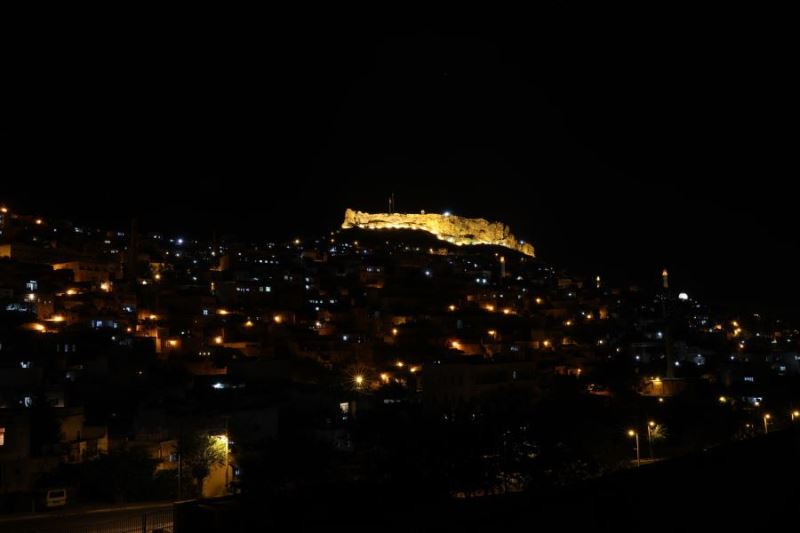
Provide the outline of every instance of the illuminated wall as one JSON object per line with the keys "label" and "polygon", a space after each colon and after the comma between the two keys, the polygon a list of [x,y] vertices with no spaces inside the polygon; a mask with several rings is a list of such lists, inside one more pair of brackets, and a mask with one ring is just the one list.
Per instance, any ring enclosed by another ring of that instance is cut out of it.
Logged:
{"label": "illuminated wall", "polygon": [[442,214],[421,214],[379,213],[373,214],[347,209],[342,228],[383,229],[400,229],[424,231],[434,235],[439,239],[457,245],[492,245],[501,246],[514,250],[531,257],[535,256],[534,249],[531,244],[518,241],[506,225],[498,222],[490,222],[484,219],[474,219]]}

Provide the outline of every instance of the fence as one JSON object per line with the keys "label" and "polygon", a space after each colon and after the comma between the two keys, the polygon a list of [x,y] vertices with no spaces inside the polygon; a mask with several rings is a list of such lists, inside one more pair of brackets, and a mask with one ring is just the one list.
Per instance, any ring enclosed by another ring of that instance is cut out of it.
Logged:
{"label": "fence", "polygon": [[120,516],[99,517],[89,523],[70,526],[58,530],[67,533],[173,533],[173,509],[168,509],[128,514]]}

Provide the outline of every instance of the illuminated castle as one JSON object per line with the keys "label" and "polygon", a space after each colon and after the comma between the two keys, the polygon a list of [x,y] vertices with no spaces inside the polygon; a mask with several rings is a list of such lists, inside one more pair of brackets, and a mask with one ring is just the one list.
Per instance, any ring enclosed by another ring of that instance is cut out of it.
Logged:
{"label": "illuminated castle", "polygon": [[419,230],[432,234],[441,240],[457,245],[490,245],[501,246],[514,250],[531,257],[535,257],[533,245],[517,240],[507,225],[497,222],[490,222],[484,219],[473,219],[444,214],[368,213],[347,209],[342,228],[357,228],[373,230],[390,229]]}

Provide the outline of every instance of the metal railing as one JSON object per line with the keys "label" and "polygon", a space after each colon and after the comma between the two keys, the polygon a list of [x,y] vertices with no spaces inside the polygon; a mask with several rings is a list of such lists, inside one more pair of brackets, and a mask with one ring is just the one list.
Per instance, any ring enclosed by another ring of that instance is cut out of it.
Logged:
{"label": "metal railing", "polygon": [[68,526],[64,529],[58,530],[67,533],[173,533],[173,510],[168,508],[163,510],[149,511],[136,514],[136,513],[120,517],[107,517],[107,519],[99,519],[95,522],[83,525]]}

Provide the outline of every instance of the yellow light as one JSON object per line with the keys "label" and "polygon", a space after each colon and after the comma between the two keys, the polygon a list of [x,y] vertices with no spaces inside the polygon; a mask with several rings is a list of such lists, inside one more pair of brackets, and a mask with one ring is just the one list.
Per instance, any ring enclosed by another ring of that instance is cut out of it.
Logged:
{"label": "yellow light", "polygon": [[800,417],[800,411],[796,410],[792,412],[792,416],[795,417]]}
{"label": "yellow light", "polygon": [[633,437],[637,434],[636,433],[633,429],[629,429],[627,433],[629,437]]}
{"label": "yellow light", "polygon": [[100,289],[105,292],[110,292],[111,290],[111,284],[108,282],[102,282],[100,285]]}
{"label": "yellow light", "polygon": [[736,320],[732,320],[734,321],[731,321],[731,325],[735,327],[733,328],[739,328],[739,324]]}
{"label": "yellow light", "polygon": [[573,325],[573,321],[572,320],[568,320],[564,322],[564,325],[568,327]]}
{"label": "yellow light", "polygon": [[649,421],[648,423],[649,427],[653,428],[654,426],[655,428],[656,423],[653,421]]}
{"label": "yellow light", "polygon": [[1,209],[0,207],[0,212],[2,212],[4,214],[8,213],[8,209],[6,207],[2,207]]}
{"label": "yellow light", "polygon": [[505,258],[506,257],[502,256],[500,258],[500,263],[505,263]]}
{"label": "yellow light", "polygon": [[161,277],[160,273],[156,273],[154,276],[154,279],[158,281],[159,279],[160,281]]}
{"label": "yellow light", "polygon": [[393,336],[397,336],[399,332],[397,328],[393,328],[392,330],[392,334]]}
{"label": "yellow light", "polygon": [[214,338],[214,342],[217,344],[222,344],[223,342],[223,337],[221,336],[217,336]]}
{"label": "yellow light", "polygon": [[419,371],[419,367],[417,366],[411,366],[409,369],[410,372],[413,373],[417,373],[415,372]]}
{"label": "yellow light", "polygon": [[662,397],[658,398],[658,402],[660,403],[664,403],[664,398],[660,398]]}
{"label": "yellow light", "polygon": [[283,322],[283,318],[282,315],[274,315],[273,318],[274,322],[278,324],[280,324]]}
{"label": "yellow light", "polygon": [[217,312],[220,316],[221,315],[225,316],[229,314],[229,313],[230,312],[225,309],[218,309]]}
{"label": "yellow light", "polygon": [[46,327],[42,324],[38,323],[34,323],[31,327],[35,330],[41,332],[42,332],[46,331]]}
{"label": "yellow light", "polygon": [[451,311],[451,312],[456,310],[456,306],[452,304],[448,306],[449,311]]}
{"label": "yellow light", "polygon": [[396,364],[396,365],[398,368],[402,368],[404,367],[404,363],[402,361],[398,361]]}
{"label": "yellow light", "polygon": [[143,285],[148,285],[148,284],[147,280],[142,280],[141,283]]}
{"label": "yellow light", "polygon": [[713,329],[717,331],[721,331],[723,328],[724,327],[720,324],[716,324]]}
{"label": "yellow light", "polygon": [[36,226],[37,225],[39,225],[43,224],[43,220],[41,218],[37,218],[35,221]]}
{"label": "yellow light", "polygon": [[126,330],[127,333],[130,333],[134,330],[130,327],[127,327]]}
{"label": "yellow light", "polygon": [[503,310],[503,314],[508,315],[511,313],[511,309],[507,308],[506,308],[504,309]]}
{"label": "yellow light", "polygon": [[227,445],[229,441],[229,437],[225,434],[220,434],[222,435],[217,435],[213,437],[220,442],[222,444]]}
{"label": "yellow light", "polygon": [[456,341],[452,341],[451,344],[451,346],[453,349],[460,350],[462,349],[462,346],[460,342]]}
{"label": "yellow light", "polygon": [[150,320],[158,320],[158,316],[154,314],[149,314],[147,318]]}
{"label": "yellow light", "polygon": [[486,310],[490,312],[494,312],[495,310],[495,306],[490,304],[487,304],[485,307]]}
{"label": "yellow light", "polygon": [[535,303],[539,305],[541,305],[543,303],[543,299],[540,297],[536,297],[535,299]]}
{"label": "yellow light", "polygon": [[550,347],[551,345],[551,341],[549,340],[544,340],[543,342],[543,346],[546,348]]}
{"label": "yellow light", "polygon": [[727,403],[727,398],[724,396],[720,396],[719,398],[719,402],[725,404],[723,403]]}
{"label": "yellow light", "polygon": [[657,376],[653,378],[653,382],[657,384],[660,384],[661,382],[661,378]]}
{"label": "yellow light", "polygon": [[389,381],[389,375],[386,373],[381,373],[380,376],[381,381],[385,383]]}
{"label": "yellow light", "polygon": [[244,325],[244,326],[250,328],[248,327],[253,327],[254,323],[250,320],[247,320]]}
{"label": "yellow light", "polygon": [[364,377],[361,375],[356,375],[355,378],[355,382],[358,386],[362,385],[364,381]]}
{"label": "yellow light", "polygon": [[173,339],[169,339],[167,342],[168,346],[173,347],[173,348],[178,346],[178,340]]}
{"label": "yellow light", "polygon": [[62,322],[65,320],[64,316],[60,315],[54,315],[51,317],[51,321],[56,322]]}
{"label": "yellow light", "polygon": [[768,420],[771,419],[771,415],[769,414],[765,414],[764,417],[764,419]]}
{"label": "yellow light", "polygon": [[593,319],[593,315],[592,313],[588,313],[586,316],[587,321],[588,320],[592,320]]}
{"label": "yellow light", "polygon": [[294,245],[299,245],[301,244],[301,240],[298,238],[297,238],[293,241],[294,243]]}
{"label": "yellow light", "polygon": [[67,289],[66,294],[71,296],[74,295],[78,294],[78,293],[77,289],[71,288],[69,289]]}
{"label": "yellow light", "polygon": [[668,273],[667,269],[664,269],[662,272],[662,277],[668,277]]}
{"label": "yellow light", "polygon": [[496,330],[489,330],[487,334],[493,337],[496,336],[497,332]]}

